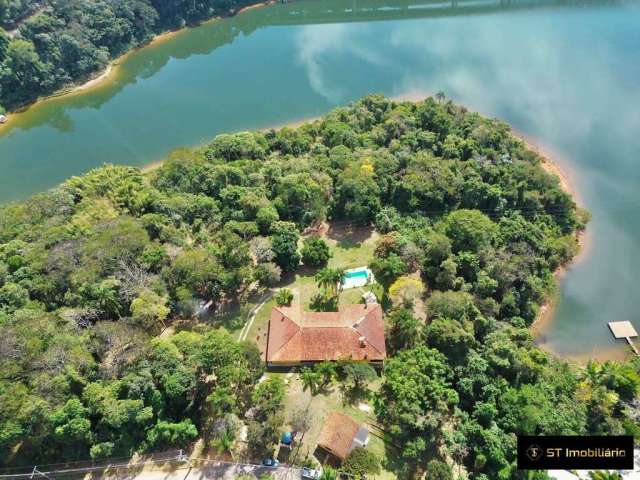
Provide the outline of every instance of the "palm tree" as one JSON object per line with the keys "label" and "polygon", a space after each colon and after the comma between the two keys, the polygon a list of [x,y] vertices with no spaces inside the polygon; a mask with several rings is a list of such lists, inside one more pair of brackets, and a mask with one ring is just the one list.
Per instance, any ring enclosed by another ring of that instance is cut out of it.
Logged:
{"label": "palm tree", "polygon": [[300,379],[303,385],[303,390],[309,389],[313,395],[314,394],[322,380],[322,376],[310,368],[305,368],[301,370]]}
{"label": "palm tree", "polygon": [[218,452],[223,454],[228,452],[233,458],[232,451],[235,441],[235,433],[229,430],[225,430],[216,438],[212,440],[212,445]]}
{"label": "palm tree", "polygon": [[396,350],[411,348],[417,345],[421,338],[422,323],[418,319],[414,317],[411,311],[403,308],[394,312],[390,315],[390,335],[389,341]]}
{"label": "palm tree", "polygon": [[318,271],[314,277],[320,289],[322,289],[326,296],[332,298],[337,297],[342,290],[342,279],[344,275],[344,269],[335,269],[326,267]]}

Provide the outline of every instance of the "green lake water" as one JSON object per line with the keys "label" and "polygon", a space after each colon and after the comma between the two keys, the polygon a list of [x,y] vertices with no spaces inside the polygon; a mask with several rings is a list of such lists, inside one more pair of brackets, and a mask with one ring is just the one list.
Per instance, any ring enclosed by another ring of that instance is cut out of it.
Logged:
{"label": "green lake water", "polygon": [[331,108],[375,91],[394,96],[444,91],[447,96],[485,114],[500,117],[553,151],[594,216],[589,228],[591,246],[584,260],[572,267],[563,280],[555,319],[544,331],[539,341],[559,353],[573,357],[624,349],[614,342],[606,327],[606,321],[629,319],[640,328],[640,218],[637,214],[640,201],[640,9],[634,1],[575,1],[459,0],[451,2],[418,2],[395,0],[302,0],[250,11],[236,17],[186,30],[126,57],[109,83],[81,93],[43,102],[16,116],[0,133],[0,202],[20,199],[107,162],[141,166],[160,159],[174,148],[202,143],[217,133],[269,127],[323,114]]}

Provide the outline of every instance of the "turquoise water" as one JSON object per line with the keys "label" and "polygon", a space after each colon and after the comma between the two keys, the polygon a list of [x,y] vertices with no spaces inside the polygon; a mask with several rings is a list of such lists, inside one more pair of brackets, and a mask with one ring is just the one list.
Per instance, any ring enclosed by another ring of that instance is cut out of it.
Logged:
{"label": "turquoise water", "polygon": [[348,279],[353,279],[357,278],[368,279],[368,270],[366,268],[359,270],[345,273],[344,277]]}
{"label": "turquoise water", "polygon": [[442,90],[451,98],[485,114],[504,119],[548,148],[568,173],[594,218],[589,228],[591,247],[585,260],[571,268],[562,283],[556,320],[544,331],[540,341],[558,353],[575,357],[624,348],[614,343],[605,325],[609,320],[632,320],[640,328],[640,298],[637,279],[640,268],[640,163],[640,113],[640,9],[634,1],[494,1],[418,2],[391,0],[302,0],[250,11],[237,17],[189,30],[126,58],[113,82],[86,93],[45,102],[13,118],[8,129],[0,129],[0,201],[23,198],[107,162],[141,165],[163,158],[173,148],[202,143],[217,133],[267,127],[323,114],[334,107],[376,91],[393,96],[411,94],[418,96]]}
{"label": "turquoise water", "polygon": [[363,268],[346,272],[345,273],[342,280],[342,288],[346,289],[351,288],[360,287],[366,285],[369,281],[369,276],[370,270],[366,267],[361,267]]}

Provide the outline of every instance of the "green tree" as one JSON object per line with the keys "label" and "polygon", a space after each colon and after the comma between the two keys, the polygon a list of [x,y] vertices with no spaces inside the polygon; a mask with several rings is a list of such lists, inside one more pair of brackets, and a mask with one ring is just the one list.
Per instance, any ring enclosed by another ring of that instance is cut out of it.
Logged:
{"label": "green tree", "polygon": [[378,475],[380,472],[380,462],[376,455],[365,448],[357,447],[351,450],[341,469],[346,473],[358,477],[363,477],[367,475]]}
{"label": "green tree", "polygon": [[300,375],[300,379],[302,383],[304,390],[309,390],[312,394],[316,393],[323,380],[322,374],[318,372],[311,368],[306,367],[301,370]]}
{"label": "green tree", "polygon": [[321,267],[326,265],[331,256],[328,244],[323,239],[315,237],[305,239],[303,242],[302,255],[302,260],[305,265],[312,267]]}
{"label": "green tree", "polygon": [[343,373],[350,382],[353,390],[360,391],[365,391],[367,383],[377,378],[377,374],[374,368],[370,365],[366,363],[354,362],[352,363],[346,363],[343,367]]}
{"label": "green tree", "polygon": [[130,308],[132,317],[135,322],[145,328],[157,328],[158,324],[163,328],[167,328],[165,322],[171,310],[167,307],[167,299],[149,290],[145,290],[138,295],[132,302]]}
{"label": "green tree", "polygon": [[22,39],[14,39],[8,45],[4,54],[3,67],[0,71],[0,84],[3,96],[2,101],[10,105],[19,103],[35,98],[40,91],[40,85],[46,84],[47,68],[40,58],[32,42]]}
{"label": "green tree", "polygon": [[444,356],[438,351],[421,346],[414,349],[401,351],[397,356],[389,360],[385,366],[385,377],[381,388],[375,398],[375,406],[379,421],[388,427],[393,442],[401,448],[400,456],[409,470],[426,461],[425,455],[428,450],[428,445],[436,443],[442,434],[441,429],[443,423],[452,412],[453,408],[458,402],[458,394],[452,387],[453,373]]}
{"label": "green tree", "polygon": [[275,285],[280,282],[282,270],[279,266],[272,262],[269,262],[258,265],[255,270],[255,274],[256,280],[260,281],[260,284],[266,287],[271,287]]}
{"label": "green tree", "polygon": [[407,265],[402,259],[402,258],[395,254],[391,254],[385,258],[376,258],[370,263],[370,267],[375,276],[376,280],[387,290],[397,279],[408,271]]}
{"label": "green tree", "polygon": [[394,352],[407,348],[412,348],[416,346],[420,343],[422,328],[422,324],[418,319],[414,317],[411,311],[405,308],[400,308],[392,312],[388,317],[389,325],[389,333],[387,338],[387,342]]}
{"label": "green tree", "polygon": [[281,267],[282,271],[288,273],[295,271],[300,263],[300,256],[297,245],[299,235],[295,225],[282,222],[276,228],[275,226],[271,237],[272,243],[272,249],[275,255],[275,261],[277,265]]}
{"label": "green tree", "polygon": [[443,231],[452,242],[453,251],[464,251],[477,252],[482,248],[489,245],[497,232],[497,225],[481,212],[476,210],[468,210],[462,209],[450,213],[443,221]]}
{"label": "green tree", "polygon": [[337,373],[337,368],[334,362],[327,361],[323,361],[318,363],[314,365],[313,369],[317,374],[321,375],[322,381],[321,386],[325,387],[331,384],[336,377]]}
{"label": "green tree", "polygon": [[54,427],[54,438],[65,446],[66,458],[71,459],[81,458],[88,450],[93,441],[93,436],[91,423],[88,417],[89,412],[82,404],[80,400],[76,398],[71,398],[63,406],[53,413],[50,419]]}
{"label": "green tree", "polygon": [[276,413],[281,409],[285,396],[285,387],[284,382],[281,377],[271,377],[257,386],[254,390],[252,396],[252,403],[257,412],[253,417],[258,420],[265,420],[270,416]]}
{"label": "green tree", "polygon": [[185,447],[198,436],[198,432],[196,428],[192,423],[190,418],[177,423],[172,423],[164,421],[160,421],[151,429],[147,432],[147,450],[163,448],[172,448]]}
{"label": "green tree", "polygon": [[453,480],[453,473],[451,468],[448,464],[444,462],[439,460],[433,459],[427,463],[424,479],[427,480]]}
{"label": "green tree", "polygon": [[223,417],[217,419],[213,422],[210,434],[212,439],[211,442],[212,447],[220,453],[232,453],[236,440],[238,429],[238,418],[228,414]]}
{"label": "green tree", "polygon": [[325,267],[317,272],[314,277],[325,298],[337,298],[340,294],[343,276],[344,276],[344,269]]}

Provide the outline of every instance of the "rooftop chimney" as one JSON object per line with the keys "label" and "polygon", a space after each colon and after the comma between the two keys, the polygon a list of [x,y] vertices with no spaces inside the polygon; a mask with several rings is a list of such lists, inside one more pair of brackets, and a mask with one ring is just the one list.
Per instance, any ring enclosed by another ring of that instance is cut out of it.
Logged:
{"label": "rooftop chimney", "polygon": [[361,348],[364,348],[366,345],[366,337],[364,336],[360,336],[359,339],[359,343]]}

